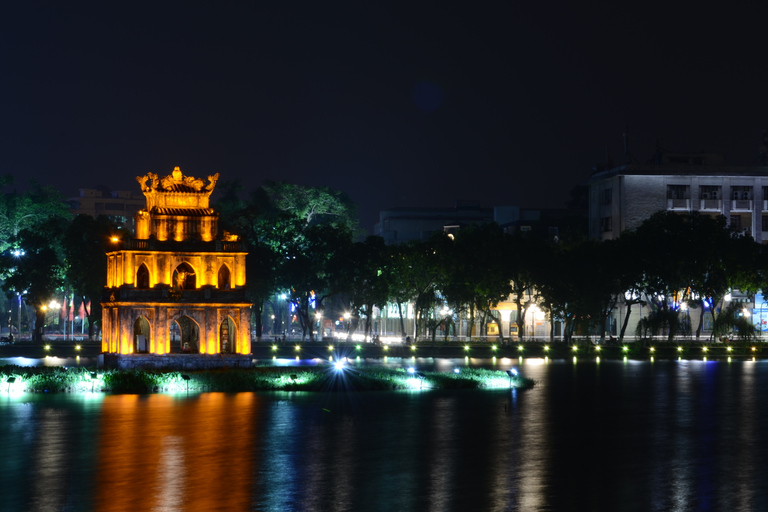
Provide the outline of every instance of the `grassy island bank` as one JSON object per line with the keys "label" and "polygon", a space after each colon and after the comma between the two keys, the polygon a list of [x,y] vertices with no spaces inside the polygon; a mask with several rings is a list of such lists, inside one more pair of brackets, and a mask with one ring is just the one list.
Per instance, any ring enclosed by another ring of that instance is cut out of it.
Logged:
{"label": "grassy island bank", "polygon": [[409,372],[403,369],[375,368],[355,368],[350,366],[288,367],[260,366],[248,369],[226,369],[183,373],[175,371],[109,370],[95,372],[91,369],[54,367],[25,367],[8,365],[0,367],[0,392],[28,392],[41,393],[76,392],[139,393],[192,391],[198,392],[295,391],[353,391],[427,389],[454,389],[529,388],[535,385],[533,381],[519,375],[509,375],[505,372],[481,369],[463,369],[459,372]]}

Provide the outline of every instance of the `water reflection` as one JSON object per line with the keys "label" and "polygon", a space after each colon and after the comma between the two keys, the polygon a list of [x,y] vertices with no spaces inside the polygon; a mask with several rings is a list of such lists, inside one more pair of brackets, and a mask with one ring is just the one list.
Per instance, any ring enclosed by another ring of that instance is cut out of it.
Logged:
{"label": "water reflection", "polygon": [[109,396],[104,400],[99,428],[97,478],[95,502],[98,511],[173,511],[248,510],[250,506],[251,450],[254,432],[249,420],[257,414],[259,396],[252,393],[227,394],[207,393],[189,398],[179,398],[167,395],[127,395]]}
{"label": "water reflection", "polygon": [[[768,363],[667,361],[644,363],[582,359],[577,362],[527,359],[497,360],[500,370],[513,366],[539,383],[534,390],[368,392],[364,393],[266,393],[167,395],[0,395],[0,488],[2,509],[95,511],[262,510],[528,510],[762,510],[768,498],[768,446],[760,441],[768,422]],[[416,360],[419,365],[433,364],[446,371],[478,361],[449,361]]]}

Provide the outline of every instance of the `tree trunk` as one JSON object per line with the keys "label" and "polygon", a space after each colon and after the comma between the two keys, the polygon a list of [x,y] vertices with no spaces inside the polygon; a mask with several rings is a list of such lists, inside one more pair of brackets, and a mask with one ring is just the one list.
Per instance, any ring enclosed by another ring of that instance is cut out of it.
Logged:
{"label": "tree trunk", "polygon": [[548,308],[550,313],[549,315],[550,317],[550,336],[549,334],[550,343],[554,343],[554,318],[552,314],[552,311],[551,306]]}
{"label": "tree trunk", "polygon": [[45,323],[45,311],[39,307],[35,307],[35,328],[33,333],[32,342],[42,342]]}
{"label": "tree trunk", "polygon": [[703,300],[700,306],[700,310],[699,321],[696,332],[696,339],[698,343],[700,341],[700,337],[703,327],[703,323],[705,311],[704,307],[705,303]]}
{"label": "tree trunk", "polygon": [[518,337],[520,342],[524,341],[525,333],[525,317],[530,306],[529,302],[523,307],[521,302],[517,301],[518,313],[517,323],[518,327]]}
{"label": "tree trunk", "polygon": [[367,306],[366,304],[366,315],[365,330],[364,337],[370,339],[371,329],[372,304],[368,304]]}
{"label": "tree trunk", "polygon": [[472,333],[474,328],[475,320],[475,310],[474,306],[470,305],[469,309],[470,315],[468,322],[467,329],[467,336],[470,341],[471,341]]}
{"label": "tree trunk", "polygon": [[406,331],[404,322],[404,318],[402,308],[402,306],[400,302],[397,303],[400,322],[401,333],[401,337],[404,338],[406,337]]}
{"label": "tree trunk", "polygon": [[497,322],[498,328],[498,334],[499,342],[502,346],[505,342],[503,334],[503,328],[501,319],[501,315],[499,312],[499,316],[498,320],[493,314],[491,310],[489,308],[488,314],[493,320]]}
{"label": "tree trunk", "polygon": [[625,316],[620,333],[619,339],[619,343],[623,343],[624,338],[626,329],[628,325],[629,318],[631,314],[631,308],[634,303],[626,303],[627,309]]}
{"label": "tree trunk", "polygon": [[263,328],[262,323],[263,306],[263,302],[253,304],[253,312],[255,316],[254,321],[256,336],[256,340],[259,341],[261,340],[262,328]]}

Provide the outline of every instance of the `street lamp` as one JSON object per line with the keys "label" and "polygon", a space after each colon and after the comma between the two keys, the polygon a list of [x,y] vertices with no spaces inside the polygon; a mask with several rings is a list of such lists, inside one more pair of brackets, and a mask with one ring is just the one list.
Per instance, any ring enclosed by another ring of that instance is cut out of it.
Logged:
{"label": "street lamp", "polygon": [[448,319],[453,312],[445,305],[440,311],[441,315],[445,318],[443,319],[444,327],[444,342],[447,343],[448,335]]}
{"label": "street lamp", "polygon": [[[21,297],[26,291],[19,293],[17,291],[18,299],[18,324],[17,337],[21,337],[21,306],[22,302]],[[15,249],[10,253],[17,259],[18,259],[25,255],[25,251],[22,249]],[[10,334],[10,319],[9,321],[9,336]]]}

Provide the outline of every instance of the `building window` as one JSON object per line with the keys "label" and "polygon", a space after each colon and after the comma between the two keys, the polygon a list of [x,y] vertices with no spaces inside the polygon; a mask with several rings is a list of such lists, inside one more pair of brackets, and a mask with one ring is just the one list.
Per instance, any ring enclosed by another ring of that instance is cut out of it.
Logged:
{"label": "building window", "polygon": [[690,195],[689,191],[690,189],[688,185],[668,185],[667,190],[667,195],[668,199],[678,200],[689,199]]}
{"label": "building window", "polygon": [[701,200],[718,200],[722,198],[722,192],[720,186],[700,186]]}
{"label": "building window", "polygon": [[741,217],[737,215],[735,215],[730,217],[730,226],[732,230],[737,231],[741,231],[742,227]]}
{"label": "building window", "polygon": [[609,217],[604,217],[600,219],[600,226],[601,232],[605,232],[612,231],[612,217],[608,216]]}
{"label": "building window", "polygon": [[613,189],[610,188],[602,190],[601,203],[601,204],[606,205],[610,205],[612,202],[612,190]]}
{"label": "building window", "polygon": [[732,186],[731,189],[732,200],[752,200],[752,187],[748,186]]}
{"label": "building window", "polygon": [[768,215],[763,215],[762,218],[762,231],[764,232],[768,231]]}

